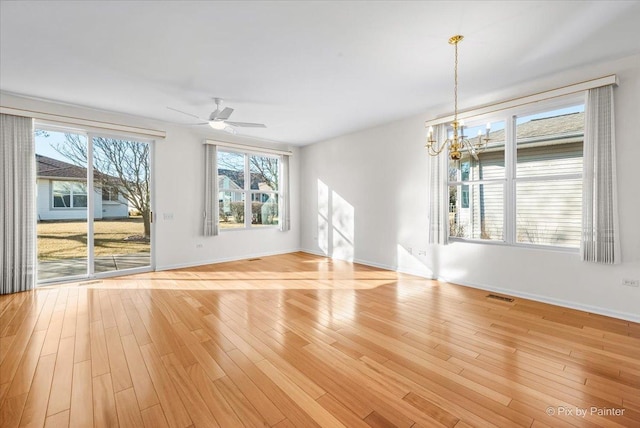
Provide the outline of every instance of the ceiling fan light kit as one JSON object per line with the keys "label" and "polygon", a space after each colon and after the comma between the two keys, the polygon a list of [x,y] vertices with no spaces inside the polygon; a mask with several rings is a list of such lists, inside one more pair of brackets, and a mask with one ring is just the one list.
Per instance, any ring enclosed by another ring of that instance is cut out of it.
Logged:
{"label": "ceiling fan light kit", "polygon": [[218,130],[222,130],[226,128],[228,126],[227,125],[224,121],[216,120],[210,120],[208,123],[211,128]]}
{"label": "ceiling fan light kit", "polygon": [[221,105],[223,101],[221,98],[213,98],[216,105],[216,110],[211,113],[208,119],[202,119],[198,116],[170,107],[166,107],[169,109],[189,116],[197,118],[203,121],[203,123],[197,123],[200,125],[208,124],[212,129],[219,130],[224,130],[232,134],[236,134],[234,127],[266,128],[266,125],[258,123],[242,122],[232,122],[227,120],[234,111],[233,108],[226,107],[221,110]]}

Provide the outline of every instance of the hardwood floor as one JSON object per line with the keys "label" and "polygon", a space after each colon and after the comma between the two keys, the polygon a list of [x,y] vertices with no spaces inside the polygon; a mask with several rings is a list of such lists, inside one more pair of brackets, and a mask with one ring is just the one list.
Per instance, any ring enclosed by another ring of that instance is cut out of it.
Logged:
{"label": "hardwood floor", "polygon": [[486,298],[487,292],[300,253],[251,260],[42,288],[29,292],[0,296],[0,425],[4,428],[23,426],[70,427],[96,426],[149,427],[392,427],[487,427],[640,426],[640,324],[600,316],[520,299],[510,303]]}

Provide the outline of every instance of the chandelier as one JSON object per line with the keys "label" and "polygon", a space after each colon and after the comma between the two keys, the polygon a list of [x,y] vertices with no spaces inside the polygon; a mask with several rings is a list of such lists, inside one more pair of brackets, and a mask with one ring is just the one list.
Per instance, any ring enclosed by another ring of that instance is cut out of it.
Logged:
{"label": "chandelier", "polygon": [[458,120],[458,44],[465,38],[461,35],[455,35],[448,40],[449,44],[454,45],[455,51],[454,74],[454,119],[451,124],[452,128],[452,136],[446,139],[438,149],[437,144],[434,138],[432,125],[429,128],[427,141],[425,146],[430,156],[437,156],[447,148],[451,160],[458,161],[461,159],[463,150],[468,150],[477,160],[477,154],[485,150],[489,141],[490,124],[487,124],[485,136],[479,130],[477,140],[470,141],[464,134],[465,131],[463,122]]}

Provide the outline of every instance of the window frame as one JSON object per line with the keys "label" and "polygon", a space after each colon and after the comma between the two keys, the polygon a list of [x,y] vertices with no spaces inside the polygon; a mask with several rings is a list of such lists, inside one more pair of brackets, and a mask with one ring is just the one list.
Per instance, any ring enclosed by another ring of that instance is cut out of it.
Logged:
{"label": "window frame", "polygon": [[[464,173],[461,162],[456,174],[456,180],[448,180],[451,176],[451,168],[448,161],[447,166],[447,193],[450,194],[451,187],[456,187],[459,189],[457,195],[457,203],[460,203],[460,209],[468,209],[473,217],[473,195],[477,192],[481,192],[480,187],[485,185],[484,189],[493,189],[501,187],[502,199],[502,232],[501,230],[502,239],[494,239],[469,237],[449,235],[448,239],[478,242],[482,242],[501,243],[505,241],[504,203],[506,194],[505,177],[506,179],[506,163],[503,156],[503,163],[505,163],[501,176],[497,177],[492,177],[490,173],[488,177],[480,177],[480,173],[486,167],[491,167],[491,159],[489,159],[489,165],[483,165],[482,161],[475,164],[473,159],[469,156],[469,170]],[[471,129],[481,127],[484,131],[486,123],[476,120],[469,125],[465,131],[471,133]],[[494,125],[498,123],[505,123],[506,129],[506,121],[495,115],[490,117],[490,120]],[[468,138],[472,143],[477,137],[468,136]],[[447,129],[447,133],[449,138],[451,137],[451,129]],[[464,200],[465,192],[468,198],[465,207]],[[449,234],[451,231],[451,226],[449,223]],[[506,145],[506,134],[505,136],[505,147]],[[477,177],[474,171],[478,172]]]}
{"label": "window frame", "polygon": [[[87,183],[85,181],[77,180],[58,180],[50,179],[51,193],[51,210],[79,210],[84,209],[86,210],[88,206],[88,198],[89,192]],[[55,183],[70,183],[71,185],[69,188],[69,193],[65,193],[62,197],[69,195],[70,206],[55,206],[56,192],[54,188]],[[76,206],[75,201],[75,196],[85,196],[87,203],[87,205],[81,206]],[[78,193],[74,192],[75,184],[85,185],[85,193]]]}
{"label": "window frame", "polygon": [[[101,199],[102,203],[122,203],[120,198],[121,192],[117,186],[111,186],[103,185],[101,188]],[[105,199],[105,191],[108,197]]]}
{"label": "window frame", "polygon": [[[538,114],[585,104],[586,92],[581,92],[548,100],[475,116],[470,119],[465,119],[465,128],[477,127],[488,122],[505,122],[505,131],[504,178],[500,179],[450,181],[447,168],[447,179],[444,184],[448,194],[450,186],[457,185],[462,189],[466,185],[494,184],[498,182],[504,182],[503,203],[503,240],[459,237],[450,235],[450,227],[447,228],[448,240],[452,242],[462,242],[547,250],[574,253],[578,253],[581,248],[546,244],[536,244],[517,241],[517,187],[517,183],[526,182],[558,180],[574,180],[583,178],[583,171],[579,174],[567,174],[545,175],[530,177],[517,177],[517,151],[516,124],[517,118]],[[450,128],[446,127],[448,133]]]}
{"label": "window frame", "polygon": [[[251,230],[279,229],[281,220],[279,201],[283,198],[282,191],[282,186],[279,184],[277,190],[251,189],[251,157],[261,157],[273,159],[277,161],[277,173],[279,182],[282,178],[282,163],[280,155],[256,151],[247,151],[231,147],[219,146],[216,155],[216,180],[219,180],[218,175],[220,167],[219,157],[221,152],[228,153],[238,154],[243,156],[244,166],[243,172],[244,176],[244,187],[240,189],[225,188],[219,187],[217,190],[217,198],[220,204],[220,193],[233,192],[238,193],[244,196],[244,226],[240,227],[231,227],[227,228],[221,227],[221,221],[218,217],[218,227],[220,232],[227,232]],[[276,196],[276,204],[278,211],[278,221],[273,224],[253,224],[253,204],[255,195],[261,195],[268,194]]]}

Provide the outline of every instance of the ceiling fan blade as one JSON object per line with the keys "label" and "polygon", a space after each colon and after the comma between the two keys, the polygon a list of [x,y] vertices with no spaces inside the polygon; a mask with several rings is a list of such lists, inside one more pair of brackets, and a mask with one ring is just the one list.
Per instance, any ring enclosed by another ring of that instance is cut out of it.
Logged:
{"label": "ceiling fan blade", "polygon": [[167,107],[167,109],[168,109],[187,115],[201,120],[205,120],[197,116],[190,113],[185,112],[171,107]]}
{"label": "ceiling fan blade", "polygon": [[234,122],[226,121],[225,123],[229,125],[240,127],[245,127],[262,128],[266,128],[266,125],[257,123],[236,122]]}
{"label": "ceiling fan blade", "polygon": [[225,107],[220,113],[216,115],[216,119],[223,120],[224,120],[228,119],[231,114],[232,114],[234,110],[233,108]]}

